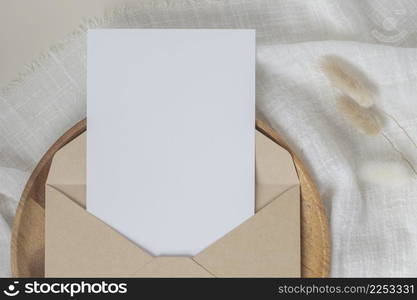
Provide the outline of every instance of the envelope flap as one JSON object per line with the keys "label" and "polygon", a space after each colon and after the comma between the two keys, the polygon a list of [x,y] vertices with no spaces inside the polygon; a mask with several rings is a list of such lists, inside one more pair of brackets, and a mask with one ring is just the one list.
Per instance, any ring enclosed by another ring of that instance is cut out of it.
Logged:
{"label": "envelope flap", "polygon": [[140,270],[132,275],[132,277],[168,277],[172,278],[185,277],[214,277],[212,275],[197,263],[190,258],[186,257],[164,257],[162,256],[154,258],[151,262],[140,268]]}
{"label": "envelope flap", "polygon": [[87,207],[86,206],[86,186],[84,185],[74,185],[54,184],[56,185],[51,185],[54,189],[59,191],[79,205],[83,208]]}
{"label": "envelope flap", "polygon": [[216,277],[300,277],[300,228],[299,223],[300,215],[299,198],[300,194],[299,187],[295,186],[274,200],[252,217],[193,258],[193,259]]}
{"label": "envelope flap", "polygon": [[256,211],[258,211],[264,207],[281,194],[290,188],[298,185],[299,181],[292,157],[287,151],[272,140],[258,131],[256,131],[256,203]]}
{"label": "envelope flap", "polygon": [[81,185],[85,186],[86,182],[86,134],[85,132],[67,144],[62,148],[56,152],[53,158],[51,166],[46,183],[53,186],[56,185]]}
{"label": "envelope flap", "polygon": [[46,235],[45,242],[45,276],[50,277],[128,277],[142,266],[151,261],[153,257],[104,223],[86,211],[62,193],[51,186],[46,185],[46,222],[45,231]]}
{"label": "envelope flap", "polygon": [[278,183],[282,185],[293,185],[299,182],[292,157],[291,156],[288,151],[283,148],[266,136],[258,131],[256,131],[256,174],[257,184],[268,185],[274,185]]}

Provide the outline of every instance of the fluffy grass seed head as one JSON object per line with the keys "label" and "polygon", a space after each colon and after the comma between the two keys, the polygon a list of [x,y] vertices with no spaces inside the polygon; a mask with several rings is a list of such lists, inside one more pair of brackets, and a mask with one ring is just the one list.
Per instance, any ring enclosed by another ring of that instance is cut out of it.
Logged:
{"label": "fluffy grass seed head", "polygon": [[381,127],[379,123],[371,111],[360,106],[349,97],[345,95],[339,97],[336,105],[337,109],[350,124],[360,132],[363,134],[373,136],[378,135],[381,131]]}
{"label": "fluffy grass seed head", "polygon": [[360,78],[361,76],[353,71],[351,67],[344,62],[338,57],[328,55],[330,56],[324,56],[320,63],[320,67],[322,71],[327,77],[333,86],[337,88],[342,92],[348,95],[361,106],[367,108],[371,107],[374,103],[374,96],[371,90]]}
{"label": "fluffy grass seed head", "polygon": [[410,183],[412,178],[410,171],[407,166],[400,162],[394,161],[369,161],[362,164],[359,169],[359,178],[366,182],[370,184],[377,185],[386,188],[395,188],[403,186]]}

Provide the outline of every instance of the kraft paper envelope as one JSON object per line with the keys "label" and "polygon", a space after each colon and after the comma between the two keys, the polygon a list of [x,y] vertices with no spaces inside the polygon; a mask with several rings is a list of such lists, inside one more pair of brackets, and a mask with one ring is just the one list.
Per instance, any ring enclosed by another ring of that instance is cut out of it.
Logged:
{"label": "kraft paper envelope", "polygon": [[300,203],[299,182],[292,159],[288,152],[264,135],[256,132],[256,214],[224,236],[193,257],[171,257],[165,256],[153,257],[146,250],[135,244],[85,210],[86,198],[85,168],[86,164],[86,133],[81,135],[57,152],[53,159],[46,186],[45,269],[45,277],[300,277]]}

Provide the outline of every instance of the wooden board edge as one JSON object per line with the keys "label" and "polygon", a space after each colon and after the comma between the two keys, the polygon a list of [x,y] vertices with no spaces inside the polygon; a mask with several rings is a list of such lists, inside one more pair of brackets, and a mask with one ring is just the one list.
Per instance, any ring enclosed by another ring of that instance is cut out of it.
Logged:
{"label": "wooden board edge", "polygon": [[25,186],[21,195],[13,222],[12,228],[11,239],[11,246],[10,259],[12,276],[17,277],[21,277],[21,272],[19,268],[18,261],[17,253],[19,253],[17,248],[19,247],[18,242],[21,219],[23,214],[23,210],[29,198],[30,192],[36,179],[46,164],[52,159],[54,155],[58,150],[77,136],[86,130],[86,118],[80,121],[61,136],[47,151],[43,156],[33,171],[30,177]]}

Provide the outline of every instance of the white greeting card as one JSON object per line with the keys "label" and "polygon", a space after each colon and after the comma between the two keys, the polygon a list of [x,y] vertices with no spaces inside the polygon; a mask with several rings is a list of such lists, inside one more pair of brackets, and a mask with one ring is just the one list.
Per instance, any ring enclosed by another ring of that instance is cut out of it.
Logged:
{"label": "white greeting card", "polygon": [[254,214],[254,172],[255,80],[255,34],[253,30],[194,29],[190,30],[163,29],[95,29],[88,32],[87,129],[87,210],[154,255],[195,255]]}

